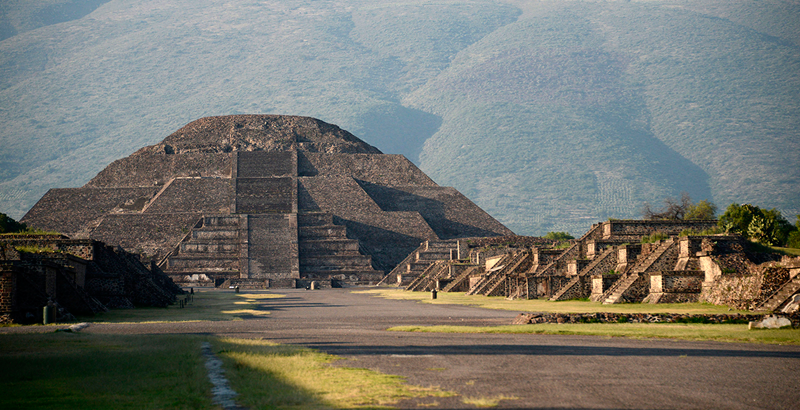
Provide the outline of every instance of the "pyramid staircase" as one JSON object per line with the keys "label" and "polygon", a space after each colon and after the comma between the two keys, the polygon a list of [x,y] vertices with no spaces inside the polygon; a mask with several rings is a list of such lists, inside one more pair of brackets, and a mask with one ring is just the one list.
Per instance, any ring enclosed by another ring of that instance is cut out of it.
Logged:
{"label": "pyramid staircase", "polygon": [[581,293],[581,290],[575,288],[582,286],[583,278],[590,275],[596,270],[598,266],[609,258],[615,258],[617,250],[613,246],[604,250],[601,254],[597,256],[584,268],[580,271],[578,275],[573,277],[554,294],[549,300],[552,301],[566,300],[571,298],[570,295],[572,295],[576,292]]}
{"label": "pyramid staircase", "polygon": [[667,264],[672,263],[672,268],[677,260],[678,248],[678,243],[672,239],[668,239],[659,245],[655,250],[645,257],[642,261],[635,264],[630,273],[625,274],[612,286],[602,296],[603,304],[612,304],[621,303],[624,299],[625,295],[638,280],[648,280],[644,273],[651,270],[656,264]]}
{"label": "pyramid staircase", "polygon": [[632,272],[631,273],[624,275],[612,286],[604,294],[601,300],[603,300],[603,304],[611,304],[622,303],[624,295],[636,281],[642,277],[638,274],[640,273]]}
{"label": "pyramid staircase", "polygon": [[239,231],[239,216],[219,215],[215,216],[204,216],[196,226],[158,266],[178,284],[184,283],[218,285],[226,280],[239,277],[240,240]]}
{"label": "pyramid staircase", "polygon": [[462,289],[462,288],[466,291],[469,286],[469,277],[477,271],[479,267],[477,266],[473,266],[466,269],[453,280],[442,289],[443,292],[447,292],[456,291]]}
{"label": "pyramid staircase", "polygon": [[357,240],[346,238],[346,226],[334,224],[332,215],[327,212],[298,214],[298,241],[299,269],[301,278],[310,280],[333,281],[346,279],[351,281],[355,274],[365,283],[375,283],[383,277],[383,272],[373,269],[370,256],[362,254]]}
{"label": "pyramid staircase", "polygon": [[436,285],[436,280],[444,276],[449,273],[449,264],[443,261],[438,261],[433,263],[408,286],[407,285],[406,290],[415,291],[429,291],[435,289]]}
{"label": "pyramid staircase", "polygon": [[570,299],[565,295],[568,295],[575,287],[580,286],[581,282],[581,276],[574,276],[553,295],[549,300],[552,301],[557,301]]}
{"label": "pyramid staircase", "polygon": [[756,310],[776,311],[790,299],[795,294],[800,291],[800,275],[798,275],[787,282],[779,289],[762,303],[757,306]]}
{"label": "pyramid staircase", "polygon": [[406,276],[412,278],[412,282],[422,274],[431,264],[437,261],[449,261],[451,256],[451,250],[459,248],[457,240],[429,240],[422,243],[415,251],[411,253],[380,281],[379,285],[389,285],[408,286],[411,282],[397,283],[398,276]]}
{"label": "pyramid staircase", "polygon": [[505,265],[502,269],[492,272],[485,276],[468,291],[466,295],[475,295],[479,294],[487,296],[495,296],[499,294],[501,290],[501,286],[505,283],[505,279],[511,274],[524,262],[531,256],[531,251],[522,251],[508,255],[496,263]]}

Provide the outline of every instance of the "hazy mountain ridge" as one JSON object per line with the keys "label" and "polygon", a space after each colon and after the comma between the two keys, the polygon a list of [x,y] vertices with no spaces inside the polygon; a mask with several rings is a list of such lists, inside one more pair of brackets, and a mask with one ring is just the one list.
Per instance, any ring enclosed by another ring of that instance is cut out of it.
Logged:
{"label": "hazy mountain ridge", "polygon": [[[287,1],[243,2],[228,8],[223,1],[142,1],[134,3],[111,0],[80,19],[35,28],[0,41],[0,199],[0,207],[18,218],[50,187],[80,186],[112,161],[159,140],[190,121],[204,116],[243,113],[275,113],[313,116],[342,127],[386,153],[403,153],[440,184],[456,187],[518,234],[540,234],[552,229],[579,233],[597,220],[637,216],[642,203],[687,191],[696,199],[713,199],[720,207],[732,202],[751,202],[800,214],[800,123],[800,27],[799,1],[507,2],[447,2]],[[83,7],[102,1],[51,1]]]}

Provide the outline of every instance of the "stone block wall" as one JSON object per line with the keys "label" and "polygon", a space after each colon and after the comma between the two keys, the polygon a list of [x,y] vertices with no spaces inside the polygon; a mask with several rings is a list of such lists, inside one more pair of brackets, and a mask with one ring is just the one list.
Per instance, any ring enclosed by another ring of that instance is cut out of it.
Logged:
{"label": "stone block wall", "polygon": [[689,230],[700,231],[716,227],[717,220],[693,220],[671,221],[647,220],[615,220],[602,223],[603,239],[619,238],[620,239],[629,238],[633,239],[659,232],[665,233],[669,235],[676,235],[685,230]]}
{"label": "stone block wall", "polygon": [[296,211],[296,180],[291,177],[279,177],[275,178],[238,178],[235,183],[236,201],[236,213],[248,213],[252,214],[267,213],[290,213]]}
{"label": "stone block wall", "polygon": [[183,177],[202,177],[231,178],[232,153],[213,153],[189,152],[176,155],[163,152],[143,152],[151,147],[146,147],[140,150],[141,155],[134,155],[115,161],[103,170],[83,187],[158,187],[162,186],[174,178]]}
{"label": "stone block wall", "polygon": [[159,261],[185,237],[201,219],[202,215],[198,213],[182,213],[154,214],[115,214],[107,215],[91,235],[93,239],[116,246],[120,246],[133,253],[144,254],[145,258]]}
{"label": "stone block wall", "polygon": [[435,232],[440,239],[449,239],[467,236],[472,237],[481,237],[507,235],[514,234],[456,190],[452,188],[433,186],[386,186],[360,181],[359,184],[382,210],[390,212],[404,211],[409,212],[418,212]]}
{"label": "stone block wall", "polygon": [[4,265],[0,264],[0,324],[6,324],[13,323],[13,315],[15,310],[14,301],[14,293],[16,281],[16,277],[14,274],[10,265]]}
{"label": "stone block wall", "polygon": [[703,271],[667,271],[665,272],[652,273],[650,276],[650,293],[701,293],[705,275]]}
{"label": "stone block wall", "polygon": [[179,178],[172,181],[164,188],[144,211],[146,213],[173,213],[177,211],[188,213],[230,213],[233,200],[233,187],[230,179],[220,178]]}
{"label": "stone block wall", "polygon": [[20,222],[26,223],[30,227],[48,231],[60,232],[71,237],[85,237],[89,234],[85,227],[109,212],[132,212],[137,211],[158,192],[158,188],[150,188],[104,188],[90,189],[80,188],[52,189],[47,192],[40,201],[36,203]]}
{"label": "stone block wall", "polygon": [[264,151],[242,152],[237,152],[236,163],[236,171],[235,178],[260,178],[283,177],[292,177],[297,176],[297,152],[268,152]]}
{"label": "stone block wall", "polygon": [[571,278],[563,276],[530,276],[527,283],[528,289],[527,294],[530,299],[545,298],[550,298],[560,289],[567,284],[567,283]]}
{"label": "stone block wall", "polygon": [[347,154],[329,154],[305,152],[298,152],[298,176],[346,176],[370,183],[391,186],[439,186],[402,155]]}
{"label": "stone block wall", "polygon": [[723,305],[727,305],[737,309],[751,309],[755,307],[763,279],[760,275],[734,274],[723,274],[710,283],[705,282],[699,301],[714,304]]}

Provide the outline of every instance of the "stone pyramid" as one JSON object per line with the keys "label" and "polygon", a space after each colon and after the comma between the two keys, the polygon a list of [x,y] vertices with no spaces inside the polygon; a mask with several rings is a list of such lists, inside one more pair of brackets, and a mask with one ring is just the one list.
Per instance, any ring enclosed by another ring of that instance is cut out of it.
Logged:
{"label": "stone pyramid", "polygon": [[203,118],[188,124],[155,145],[142,148],[130,156],[113,162],[82,188],[51,189],[21,220],[32,227],[61,232],[73,238],[93,238],[140,254],[142,258],[154,261],[179,284],[196,286],[238,283],[276,287],[306,286],[312,280],[335,286],[375,283],[423,242],[468,237],[506,235],[512,232],[453,188],[439,186],[402,155],[387,155],[336,126],[308,117],[265,115],[236,115]]}

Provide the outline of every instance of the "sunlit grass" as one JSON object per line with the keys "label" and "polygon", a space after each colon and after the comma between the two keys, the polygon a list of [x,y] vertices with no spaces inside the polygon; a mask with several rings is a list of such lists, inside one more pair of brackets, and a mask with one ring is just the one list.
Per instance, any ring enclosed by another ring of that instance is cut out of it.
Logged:
{"label": "sunlit grass", "polygon": [[467,326],[398,326],[387,329],[391,331],[412,332],[467,333],[541,334],[570,335],[582,335],[620,337],[643,339],[650,338],[662,338],[686,340],[705,340],[727,342],[737,342],[789,345],[800,345],[800,329],[768,329],[748,330],[747,324],[689,324],[667,323],[589,323],[585,324],[537,324],[477,327]]}
{"label": "sunlit grass", "polygon": [[750,314],[754,312],[739,310],[729,310],[729,307],[702,303],[644,304],[639,303],[604,305],[599,302],[573,300],[553,302],[545,299],[523,300],[525,299],[511,300],[502,297],[468,296],[462,292],[439,292],[436,300],[432,300],[429,292],[414,292],[397,289],[371,289],[357,292],[397,300],[416,300],[424,303],[439,304],[452,304],[472,306],[491,309],[507,310],[523,312],[580,313],[595,313],[599,312],[618,313],[666,313],[689,314]]}
{"label": "sunlit grass", "polygon": [[497,395],[499,396],[481,397],[465,397],[461,400],[466,404],[470,404],[475,406],[479,408],[487,408],[494,407],[498,406],[500,401],[507,400],[517,400],[518,397],[513,396]]}
{"label": "sunlit grass", "polygon": [[[269,311],[259,305],[270,299],[282,298],[286,295],[270,293],[266,291],[258,292],[235,293],[227,290],[210,290],[202,289],[195,291],[191,301],[183,309],[177,303],[164,308],[117,309],[90,317],[83,317],[79,320],[90,322],[139,323],[151,323],[240,320],[246,318],[262,317],[269,315]],[[184,298],[188,295],[180,295],[179,298]]]}
{"label": "sunlit grass", "polygon": [[265,340],[229,339],[214,341],[219,356],[225,361],[232,387],[242,396],[241,404],[253,408],[314,409],[385,408],[403,398],[447,397],[455,394],[433,387],[408,386],[402,377],[379,373],[372,370],[331,365],[338,357],[302,347],[276,344]]}
{"label": "sunlit grass", "polygon": [[0,334],[0,407],[7,409],[204,409],[212,407],[209,383],[200,350],[201,337],[188,335],[105,335],[78,333],[53,332],[41,334]]}

